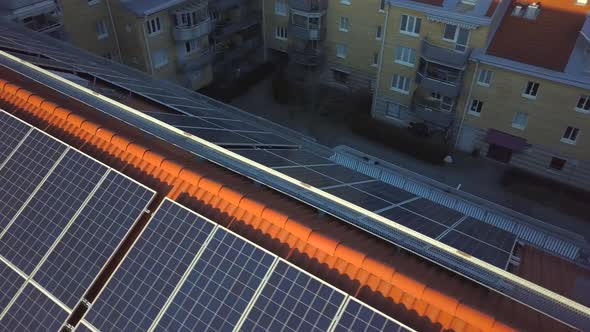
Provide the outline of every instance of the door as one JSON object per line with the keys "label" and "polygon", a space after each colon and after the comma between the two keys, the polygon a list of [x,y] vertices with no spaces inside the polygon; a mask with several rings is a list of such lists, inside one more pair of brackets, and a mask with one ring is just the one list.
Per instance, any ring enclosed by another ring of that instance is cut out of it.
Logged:
{"label": "door", "polygon": [[512,150],[508,148],[504,147],[494,144],[490,144],[487,155],[487,157],[504,163],[508,163],[510,161],[512,154]]}

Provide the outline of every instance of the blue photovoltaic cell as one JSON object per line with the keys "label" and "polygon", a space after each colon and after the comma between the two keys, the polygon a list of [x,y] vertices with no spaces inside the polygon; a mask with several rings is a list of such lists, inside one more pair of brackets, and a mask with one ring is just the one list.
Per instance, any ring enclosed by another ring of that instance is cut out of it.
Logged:
{"label": "blue photovoltaic cell", "polygon": [[28,284],[21,293],[0,322],[0,330],[5,331],[20,331],[35,332],[58,331],[64,324],[68,316],[68,313],[44,294],[32,285]]}
{"label": "blue photovoltaic cell", "polygon": [[236,236],[222,229],[218,229],[174,299],[159,323],[156,331],[232,331],[259,286],[274,260],[275,256],[264,251]]}
{"label": "blue photovoltaic cell", "polygon": [[28,125],[12,117],[5,112],[0,110],[0,164],[3,163],[10,154],[26,134],[30,128]]}
{"label": "blue photovoltaic cell", "polygon": [[280,260],[247,316],[242,326],[242,331],[303,331],[307,332],[316,331],[326,331],[329,327],[345,297],[345,296],[334,288],[325,284],[294,267]]}
{"label": "blue photovoltaic cell", "polygon": [[0,260],[0,313],[4,310],[11,300],[16,294],[24,282],[26,280],[6,264]]}
{"label": "blue photovoltaic cell", "polygon": [[346,306],[344,311],[335,329],[336,332],[354,332],[358,331],[371,332],[392,331],[393,332],[399,331],[400,325],[390,319],[368,307],[358,302],[351,298]]}
{"label": "blue photovoltaic cell", "polygon": [[153,196],[153,192],[120,174],[116,172],[110,172],[52,252],[33,278],[42,286],[54,295],[62,302],[72,308],[76,305],[99,272],[150,201]]}
{"label": "blue photovoltaic cell", "polygon": [[86,320],[98,329],[106,331],[132,331],[137,330],[146,331],[151,325],[185,272],[188,268],[195,255],[202,246],[213,229],[215,225],[190,211],[166,199],[162,206],[158,209],[146,228],[89,310],[86,316]]}
{"label": "blue photovoltaic cell", "polygon": [[34,130],[25,140],[8,162],[4,166],[0,171],[0,232],[2,232],[7,225],[52,167],[66,148],[65,145],[47,136],[36,130]]}
{"label": "blue photovoltaic cell", "polygon": [[100,180],[107,168],[93,160],[73,150],[69,150],[32,199],[18,216],[8,230],[0,240],[0,254],[29,275],[40,262],[42,258]]}

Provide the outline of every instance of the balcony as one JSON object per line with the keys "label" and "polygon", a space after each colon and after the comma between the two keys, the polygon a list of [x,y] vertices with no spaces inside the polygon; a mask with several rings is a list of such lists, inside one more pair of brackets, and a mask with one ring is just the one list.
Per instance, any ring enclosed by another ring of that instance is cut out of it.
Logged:
{"label": "balcony", "polygon": [[212,32],[213,28],[213,23],[208,17],[206,20],[199,23],[195,25],[189,26],[176,26],[174,30],[174,39],[177,41],[184,41],[196,39],[201,37],[207,35]]}
{"label": "balcony", "polygon": [[436,92],[449,97],[453,98],[459,95],[461,88],[462,71],[455,68],[444,66],[437,63],[430,62],[420,59],[419,68],[416,77],[416,83],[425,89]]}
{"label": "balcony", "polygon": [[441,100],[435,100],[415,92],[412,98],[412,104],[411,109],[417,117],[428,124],[434,125],[434,126],[446,128],[450,126],[453,121],[455,115],[452,111],[453,105],[446,104]]}
{"label": "balcony", "polygon": [[308,66],[318,66],[322,64],[324,59],[324,54],[318,49],[301,49],[293,47],[289,47],[289,59],[293,62],[301,65]]}
{"label": "balcony", "polygon": [[470,54],[470,49],[464,52],[459,52],[454,50],[441,47],[435,45],[430,43],[426,39],[422,39],[421,55],[425,60],[437,62],[451,67],[463,70],[464,69]]}
{"label": "balcony", "polygon": [[230,44],[229,46],[221,47],[217,47],[215,50],[214,60],[216,65],[229,63],[242,58],[248,55],[262,46],[262,40],[259,38],[254,38],[252,39],[246,40],[238,45],[234,44]]}
{"label": "balcony", "polygon": [[178,56],[177,63],[178,61],[178,71],[182,73],[193,71],[197,70],[209,64],[213,61],[214,52],[209,49],[199,54],[186,56],[187,55]]}
{"label": "balcony", "polygon": [[221,22],[218,22],[213,34],[213,38],[219,41],[225,39],[234,34],[240,31],[242,31],[261,23],[261,15],[257,14],[253,14],[238,19],[237,21],[229,20]]}
{"label": "balcony", "polygon": [[308,12],[319,12],[327,10],[328,6],[328,0],[288,0],[288,4],[291,9]]}
{"label": "balcony", "polygon": [[318,25],[311,25],[311,24],[306,27],[296,25],[290,22],[288,25],[288,34],[290,38],[295,38],[305,40],[321,40],[325,39],[326,31],[325,27],[322,27]]}

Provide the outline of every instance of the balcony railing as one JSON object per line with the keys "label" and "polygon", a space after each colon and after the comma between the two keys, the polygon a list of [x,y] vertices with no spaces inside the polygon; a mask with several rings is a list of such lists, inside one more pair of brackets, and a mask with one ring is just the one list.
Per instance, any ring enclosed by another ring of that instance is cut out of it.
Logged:
{"label": "balcony railing", "polygon": [[328,6],[328,0],[289,0],[288,3],[290,8],[296,10],[304,11],[309,12],[319,12],[327,10]]}
{"label": "balcony railing", "polygon": [[289,21],[288,28],[288,33],[289,37],[297,38],[304,40],[324,40],[325,38],[326,31],[325,27],[314,25],[309,25],[306,27],[296,25]]}
{"label": "balcony railing", "polygon": [[175,40],[180,41],[185,41],[195,39],[207,35],[212,32],[213,28],[213,24],[211,19],[207,18],[206,20],[194,25],[188,26],[176,26],[174,30],[174,36]]}
{"label": "balcony railing", "polygon": [[464,69],[470,54],[470,48],[464,52],[459,52],[454,50],[441,47],[435,45],[430,43],[424,38],[422,41],[421,51],[421,55],[425,60],[430,61],[435,61],[442,64],[455,68],[463,70]]}
{"label": "balcony railing", "polygon": [[244,30],[261,23],[261,15],[257,13],[250,15],[238,19],[237,21],[230,20],[222,22],[217,21],[217,25],[214,31],[213,36],[216,40],[222,40],[228,37],[237,32]]}
{"label": "balcony railing", "polygon": [[198,54],[186,56],[179,56],[177,60],[178,64],[178,72],[184,72],[193,71],[201,68],[209,64],[213,61],[214,52],[208,49]]}
{"label": "balcony railing", "polygon": [[438,127],[447,128],[453,121],[455,115],[454,112],[445,110],[442,101],[438,100],[431,100],[419,95],[413,94],[411,109],[417,117],[428,124],[434,125]]}
{"label": "balcony railing", "polygon": [[433,76],[426,73],[422,73],[418,72],[416,76],[416,83],[427,90],[439,92],[441,94],[451,97],[457,97],[460,92],[460,81],[450,81],[439,76]]}

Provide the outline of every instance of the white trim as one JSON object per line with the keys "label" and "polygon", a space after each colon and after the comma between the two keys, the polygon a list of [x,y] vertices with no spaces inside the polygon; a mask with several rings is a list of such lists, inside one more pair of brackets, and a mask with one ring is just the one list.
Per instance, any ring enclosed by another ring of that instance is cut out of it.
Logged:
{"label": "white trim", "polygon": [[523,92],[522,94],[521,92],[521,96],[524,98],[531,100],[535,100],[537,99],[536,95],[530,95]]}

